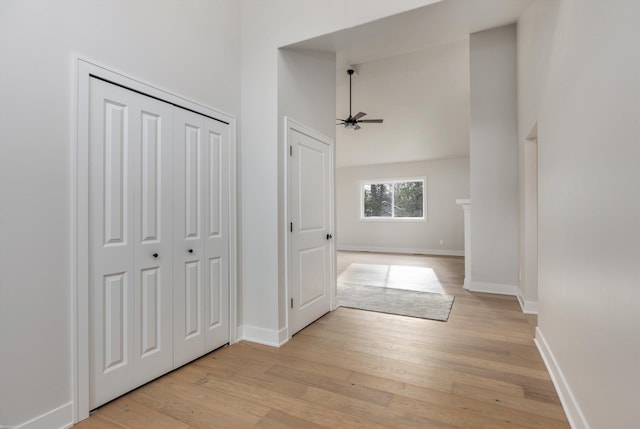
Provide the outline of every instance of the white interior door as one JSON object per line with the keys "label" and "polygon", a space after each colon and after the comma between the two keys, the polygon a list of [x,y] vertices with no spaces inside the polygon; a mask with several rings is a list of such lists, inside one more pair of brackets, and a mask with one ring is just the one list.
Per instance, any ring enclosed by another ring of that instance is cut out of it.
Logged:
{"label": "white interior door", "polygon": [[170,105],[92,78],[90,85],[89,200],[89,240],[91,324],[90,366],[90,407],[94,408],[172,368],[172,293],[170,180],[171,176],[170,152],[172,133],[172,109]]}
{"label": "white interior door", "polygon": [[332,221],[331,211],[332,203],[332,147],[329,141],[303,127],[291,126],[292,122],[288,121],[287,133],[290,150],[288,176],[289,184],[288,188],[290,224],[289,257],[289,331],[291,335],[297,332],[331,310],[331,277],[333,272]]}
{"label": "white interior door", "polygon": [[180,366],[229,341],[229,326],[228,217],[229,185],[228,181],[229,129],[228,125],[176,107],[174,114],[174,250],[174,366]]}

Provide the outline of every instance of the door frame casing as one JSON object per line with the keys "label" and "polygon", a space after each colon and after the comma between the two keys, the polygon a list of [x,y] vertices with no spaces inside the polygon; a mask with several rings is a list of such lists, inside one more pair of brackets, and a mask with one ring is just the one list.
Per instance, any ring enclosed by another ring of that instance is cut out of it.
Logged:
{"label": "door frame casing", "polygon": [[329,228],[334,238],[329,241],[330,265],[329,269],[330,311],[334,311],[337,306],[336,293],[336,252],[335,239],[336,235],[335,227],[335,140],[287,116],[284,116],[284,174],[284,210],[285,214],[284,219],[285,224],[283,229],[284,233],[284,267],[285,299],[283,304],[286,309],[286,336],[288,341],[293,335],[290,324],[290,314],[291,308],[289,304],[290,298],[293,294],[290,278],[291,255],[290,251],[291,247],[290,241],[292,237],[289,226],[291,220],[289,203],[291,199],[289,194],[290,188],[290,156],[289,147],[291,143],[289,135],[290,130],[295,130],[329,146],[330,151],[329,200]]}
{"label": "door frame casing", "polygon": [[71,381],[73,414],[74,424],[89,416],[90,363],[89,358],[90,343],[89,314],[89,186],[89,116],[90,78],[94,76],[129,89],[228,123],[230,135],[229,162],[229,332],[230,343],[237,342],[237,211],[236,156],[237,152],[236,137],[236,117],[195,102],[132,77],[82,58],[74,57],[72,61],[73,78],[72,91],[72,105],[71,202],[71,283]]}

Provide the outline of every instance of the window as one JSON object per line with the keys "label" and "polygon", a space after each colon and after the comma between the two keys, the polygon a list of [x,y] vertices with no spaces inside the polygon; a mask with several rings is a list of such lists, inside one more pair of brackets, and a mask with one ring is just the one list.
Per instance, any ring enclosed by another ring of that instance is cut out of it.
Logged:
{"label": "window", "polygon": [[385,179],[362,182],[361,189],[361,218],[369,220],[379,219],[396,220],[406,219],[425,220],[425,201],[424,190],[425,178],[415,179],[391,180]]}

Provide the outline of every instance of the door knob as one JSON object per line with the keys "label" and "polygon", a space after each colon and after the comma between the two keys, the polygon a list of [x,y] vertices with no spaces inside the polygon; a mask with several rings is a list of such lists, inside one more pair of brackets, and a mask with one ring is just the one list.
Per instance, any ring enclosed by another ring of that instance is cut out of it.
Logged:
{"label": "door knob", "polygon": [[193,249],[188,249],[188,253],[192,254],[193,253]]}
{"label": "door knob", "polygon": [[328,240],[332,239],[332,234],[327,234],[326,237],[327,241]]}
{"label": "door knob", "polygon": [[159,256],[159,254],[158,253],[154,253],[152,256],[155,258],[158,258]]}

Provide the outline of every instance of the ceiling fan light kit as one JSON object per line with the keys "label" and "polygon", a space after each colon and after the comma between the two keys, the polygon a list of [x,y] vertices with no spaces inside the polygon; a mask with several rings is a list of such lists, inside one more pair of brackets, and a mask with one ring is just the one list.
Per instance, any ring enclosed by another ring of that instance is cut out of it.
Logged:
{"label": "ceiling fan light kit", "polygon": [[352,76],[354,73],[354,69],[348,69],[347,72],[349,76],[349,114],[348,118],[344,119],[336,119],[340,122],[335,125],[344,125],[346,129],[352,129],[357,130],[361,128],[359,124],[366,123],[382,123],[384,119],[371,119],[365,120],[360,118],[365,117],[366,113],[362,112],[357,113],[356,115],[352,115]]}

